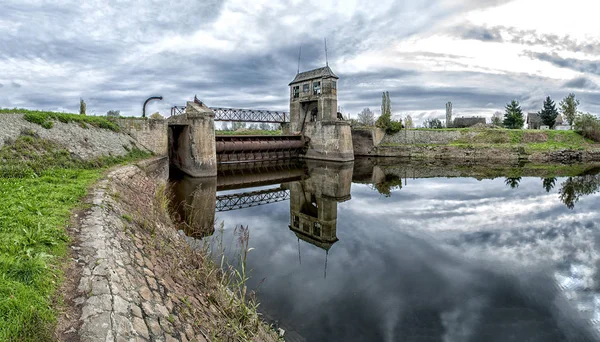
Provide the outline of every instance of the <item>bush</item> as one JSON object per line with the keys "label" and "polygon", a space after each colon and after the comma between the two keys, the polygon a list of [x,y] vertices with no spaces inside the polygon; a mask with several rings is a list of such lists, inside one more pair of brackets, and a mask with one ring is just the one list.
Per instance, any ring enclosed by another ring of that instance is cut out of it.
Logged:
{"label": "bush", "polygon": [[600,119],[592,114],[587,113],[578,115],[575,121],[575,130],[584,137],[595,141],[600,143]]}
{"label": "bush", "polygon": [[117,132],[120,132],[120,127],[115,123],[107,119],[107,117],[79,115],[75,114],[44,111],[21,109],[19,108],[9,109],[4,109],[0,108],[0,114],[5,113],[16,113],[24,114],[24,120],[37,124],[47,129],[53,128],[54,120],[64,123],[68,123],[73,122],[82,125],[88,124],[92,126]]}

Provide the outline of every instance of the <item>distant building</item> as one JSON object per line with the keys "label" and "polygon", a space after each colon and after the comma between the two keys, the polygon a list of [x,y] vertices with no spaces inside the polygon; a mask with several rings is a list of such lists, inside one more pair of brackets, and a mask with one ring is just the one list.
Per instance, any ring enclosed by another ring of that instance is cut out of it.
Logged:
{"label": "distant building", "polygon": [[527,121],[528,129],[540,129],[541,124],[542,126],[542,121],[540,116],[539,113],[528,113],[527,116]]}
{"label": "distant building", "polygon": [[487,120],[483,117],[462,117],[460,118],[455,118],[452,125],[453,128],[464,128],[471,127],[480,123],[485,125]]}

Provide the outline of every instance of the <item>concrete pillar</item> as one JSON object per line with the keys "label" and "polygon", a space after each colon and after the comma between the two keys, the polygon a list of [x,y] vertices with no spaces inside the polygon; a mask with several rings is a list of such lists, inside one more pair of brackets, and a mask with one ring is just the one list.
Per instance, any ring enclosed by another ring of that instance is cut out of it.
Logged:
{"label": "concrete pillar", "polygon": [[169,120],[169,154],[171,163],[187,174],[193,177],[211,177],[217,175],[216,143],[215,137],[214,113],[209,107],[188,101],[185,114],[174,117]]}

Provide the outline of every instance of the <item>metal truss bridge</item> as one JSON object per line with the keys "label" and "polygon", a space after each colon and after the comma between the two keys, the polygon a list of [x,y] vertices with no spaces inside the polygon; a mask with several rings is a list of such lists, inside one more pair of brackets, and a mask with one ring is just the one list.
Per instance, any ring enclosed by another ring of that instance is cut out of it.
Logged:
{"label": "metal truss bridge", "polygon": [[[215,121],[244,122],[273,123],[286,123],[290,121],[289,114],[288,112],[263,110],[245,109],[232,108],[210,107],[215,113]],[[179,106],[175,106],[171,108],[171,116],[185,113],[185,107]]]}
{"label": "metal truss bridge", "polygon": [[289,190],[278,187],[278,188],[235,194],[217,196],[216,201],[216,211],[218,212],[235,210],[284,201],[290,199],[290,194]]}

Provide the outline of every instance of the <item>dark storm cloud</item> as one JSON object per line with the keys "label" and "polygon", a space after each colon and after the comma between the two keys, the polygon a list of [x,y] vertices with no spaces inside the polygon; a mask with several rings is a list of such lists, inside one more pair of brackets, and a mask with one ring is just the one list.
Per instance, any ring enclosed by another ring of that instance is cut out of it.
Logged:
{"label": "dark storm cloud", "polygon": [[598,89],[598,85],[589,79],[585,77],[577,77],[565,83],[564,86],[568,88],[578,89],[587,90],[585,89],[592,90]]}

